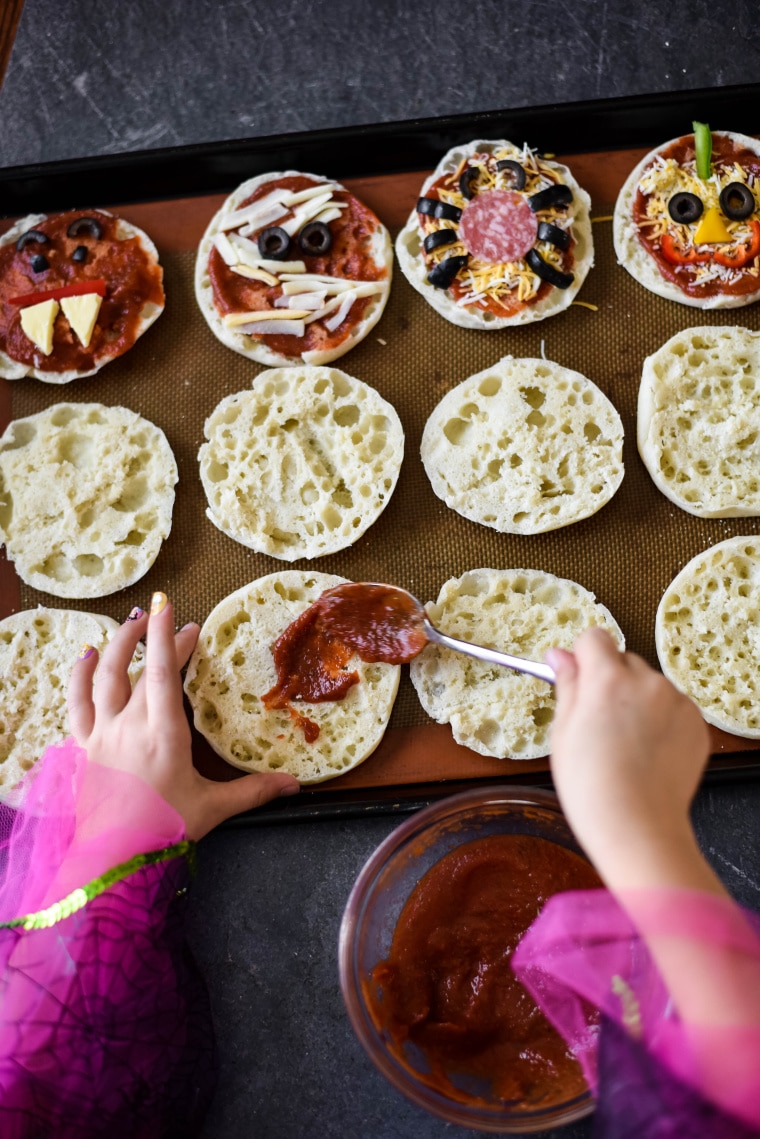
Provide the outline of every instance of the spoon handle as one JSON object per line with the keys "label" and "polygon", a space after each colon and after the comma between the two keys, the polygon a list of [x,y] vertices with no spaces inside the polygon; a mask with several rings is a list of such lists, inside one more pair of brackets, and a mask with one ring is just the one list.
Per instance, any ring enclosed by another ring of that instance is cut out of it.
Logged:
{"label": "spoon handle", "polygon": [[554,684],[556,679],[554,670],[548,665],[512,655],[457,639],[441,632],[426,618],[424,622],[425,632],[429,640],[451,649],[492,664],[496,664],[516,671],[526,673],[550,684]]}

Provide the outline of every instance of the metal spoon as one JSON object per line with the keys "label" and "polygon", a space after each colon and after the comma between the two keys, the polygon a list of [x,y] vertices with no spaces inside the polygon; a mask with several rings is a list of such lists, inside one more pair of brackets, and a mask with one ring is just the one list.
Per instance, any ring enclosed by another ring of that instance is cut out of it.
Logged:
{"label": "metal spoon", "polygon": [[400,663],[410,660],[421,651],[427,640],[477,659],[531,675],[550,684],[555,684],[555,671],[548,665],[463,641],[445,634],[432,624],[422,603],[407,590],[381,583],[347,582],[326,591],[320,599],[323,617],[344,642],[353,646],[364,660]]}
{"label": "metal spoon", "polygon": [[553,685],[556,680],[555,672],[549,665],[471,643],[447,635],[433,625],[420,602],[414,599],[422,612],[423,616],[423,629],[428,640],[487,663],[496,664],[520,672],[525,673]]}

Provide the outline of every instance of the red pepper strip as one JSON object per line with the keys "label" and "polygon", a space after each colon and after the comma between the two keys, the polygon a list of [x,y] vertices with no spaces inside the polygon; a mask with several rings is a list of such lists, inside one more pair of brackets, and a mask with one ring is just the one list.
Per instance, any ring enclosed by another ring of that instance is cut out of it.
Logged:
{"label": "red pepper strip", "polygon": [[751,223],[752,233],[749,246],[738,246],[735,257],[727,253],[716,252],[714,258],[718,263],[730,268],[741,268],[760,254],[760,222],[752,219]]}
{"label": "red pepper strip", "polygon": [[661,251],[666,260],[672,264],[679,265],[707,261],[711,259],[713,255],[709,252],[699,254],[693,246],[688,252],[681,251],[676,245],[673,236],[667,232],[661,239]]}
{"label": "red pepper strip", "polygon": [[104,279],[93,279],[32,293],[10,298],[8,303],[28,307],[51,299],[56,300],[67,297],[91,294],[95,293],[104,298],[106,291],[106,283]]}

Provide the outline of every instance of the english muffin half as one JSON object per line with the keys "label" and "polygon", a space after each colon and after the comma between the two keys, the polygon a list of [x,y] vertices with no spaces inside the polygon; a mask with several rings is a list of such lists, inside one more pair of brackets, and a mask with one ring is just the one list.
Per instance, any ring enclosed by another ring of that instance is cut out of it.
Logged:
{"label": "english muffin half", "polygon": [[[596,600],[594,594],[577,583],[537,570],[483,568],[472,570],[443,584],[436,602],[425,605],[432,623],[447,635],[539,661],[551,646],[569,649],[583,630],[597,626],[609,631],[622,651],[625,645],[623,633],[607,608]],[[411,678],[424,710],[439,723],[450,723],[456,741],[478,753],[501,758],[532,759],[549,753],[549,735],[555,704],[553,687],[545,682],[495,665],[490,665],[431,643],[410,663]]]}
{"label": "english muffin half", "polygon": [[720,542],[697,555],[679,572],[663,595],[656,614],[655,633],[657,653],[663,673],[698,705],[707,722],[735,735],[760,739],[760,538],[739,536]]}
{"label": "english muffin half", "polygon": [[[399,683],[400,667],[386,664],[368,664],[355,657],[348,666],[361,677],[340,701],[292,704],[292,709],[267,709],[261,700],[278,678],[271,647],[286,628],[326,590],[346,580],[333,575],[285,569],[254,581],[226,597],[206,618],[188,668],[184,686],[193,709],[195,726],[219,755],[245,772],[286,770],[304,784],[318,783],[348,772],[369,756],[380,743],[391,713]],[[303,716],[319,728],[316,739],[309,743],[297,717]]]}
{"label": "english muffin half", "polygon": [[609,501],[623,480],[623,426],[616,409],[597,386],[581,374],[542,359],[517,359],[507,356],[491,367],[465,380],[445,395],[428,419],[422,437],[421,458],[434,491],[452,509],[471,520],[505,533],[536,534],[565,526],[591,516]]}

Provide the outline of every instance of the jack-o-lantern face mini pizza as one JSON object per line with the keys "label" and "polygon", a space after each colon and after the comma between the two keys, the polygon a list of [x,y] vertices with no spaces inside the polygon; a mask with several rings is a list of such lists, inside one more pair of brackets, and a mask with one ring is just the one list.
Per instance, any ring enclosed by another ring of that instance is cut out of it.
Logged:
{"label": "jack-o-lantern face mini pizza", "polygon": [[340,357],[361,341],[380,318],[390,292],[393,250],[388,232],[373,212],[341,184],[317,175],[289,171],[256,176],[237,187],[212,219],[201,242],[196,264],[195,285],[197,301],[212,331],[223,344],[256,361],[269,366],[324,365]]}
{"label": "jack-o-lantern face mini pizza", "polygon": [[75,210],[53,215],[30,215],[20,220],[0,237],[0,376],[12,380],[30,376],[51,383],[64,383],[96,373],[103,365],[127,351],[164,310],[163,274],[155,245],[141,229],[103,210]]}
{"label": "jack-o-lantern face mini pizza", "polygon": [[711,132],[706,124],[694,123],[694,133],[671,141],[648,154],[631,173],[619,195],[614,212],[614,243],[619,262],[642,284],[657,295],[691,306],[709,309],[740,307],[760,299],[760,142],[752,137],[730,132]]}
{"label": "jack-o-lantern face mini pizza", "polygon": [[569,307],[594,261],[588,195],[579,186],[566,166],[546,159],[533,150],[504,141],[477,141],[450,150],[424,184],[417,203],[395,244],[400,267],[411,284],[445,318],[461,327],[494,329],[541,320]]}

